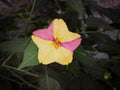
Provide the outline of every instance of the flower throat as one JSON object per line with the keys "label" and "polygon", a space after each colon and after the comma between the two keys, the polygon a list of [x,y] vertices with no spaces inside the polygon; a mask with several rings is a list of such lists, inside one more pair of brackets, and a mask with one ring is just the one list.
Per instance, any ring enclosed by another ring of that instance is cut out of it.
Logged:
{"label": "flower throat", "polygon": [[54,45],[56,49],[60,46],[60,43],[58,39],[57,38],[53,40],[53,45]]}

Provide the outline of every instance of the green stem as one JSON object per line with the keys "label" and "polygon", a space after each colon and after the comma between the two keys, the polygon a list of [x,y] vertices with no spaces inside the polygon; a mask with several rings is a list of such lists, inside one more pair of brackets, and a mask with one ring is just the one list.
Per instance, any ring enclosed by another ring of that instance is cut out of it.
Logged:
{"label": "green stem", "polygon": [[13,51],[3,63],[1,66],[4,66],[13,55],[14,53]]}
{"label": "green stem", "polygon": [[25,32],[24,35],[26,36],[27,35],[30,28],[29,24],[30,26],[30,23],[28,22],[25,28]]}
{"label": "green stem", "polygon": [[94,85],[95,81],[94,79],[87,87],[86,90],[90,90],[93,85]]}
{"label": "green stem", "polygon": [[30,22],[31,20],[32,14],[35,7],[36,1],[38,0],[34,0],[33,3],[30,13],[29,18]]}
{"label": "green stem", "polygon": [[114,88],[110,82],[106,81],[105,80],[106,84],[108,84],[111,88],[115,89]]}
{"label": "green stem", "polygon": [[83,32],[78,32],[81,34],[93,33],[100,33],[102,31],[87,31]]}
{"label": "green stem", "polygon": [[18,84],[20,84],[22,83],[9,77],[3,76],[0,75],[1,78],[4,79],[5,79]]}
{"label": "green stem", "polygon": [[57,1],[55,0],[54,0],[58,8],[61,10],[61,9]]}
{"label": "green stem", "polygon": [[18,70],[17,68],[6,65],[4,65],[4,67],[14,70],[22,72],[29,75],[34,77],[39,78],[39,75],[31,73],[32,72],[28,72],[24,70]]}
{"label": "green stem", "polygon": [[9,70],[11,73],[13,75],[17,78],[22,81],[27,85],[34,88],[38,88],[37,87],[33,85],[30,83],[29,83],[21,77],[15,73]]}
{"label": "green stem", "polygon": [[30,71],[34,66],[30,66],[32,67],[27,68],[26,71]]}
{"label": "green stem", "polygon": [[45,66],[45,70],[46,80],[47,86],[47,90],[49,90],[49,81],[48,77],[47,66]]}
{"label": "green stem", "polygon": [[28,22],[26,26],[25,33],[25,35],[27,35],[29,31],[30,27],[30,24],[32,16],[35,6],[37,0],[34,0],[32,6],[28,20]]}
{"label": "green stem", "polygon": [[26,20],[26,19],[21,13],[17,14],[23,19]]}

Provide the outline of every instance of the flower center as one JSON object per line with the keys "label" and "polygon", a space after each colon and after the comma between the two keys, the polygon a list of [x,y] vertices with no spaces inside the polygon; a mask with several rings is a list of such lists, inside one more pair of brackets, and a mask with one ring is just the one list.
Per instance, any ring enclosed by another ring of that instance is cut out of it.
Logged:
{"label": "flower center", "polygon": [[60,46],[60,43],[58,39],[57,38],[53,40],[53,45],[54,45],[56,49]]}

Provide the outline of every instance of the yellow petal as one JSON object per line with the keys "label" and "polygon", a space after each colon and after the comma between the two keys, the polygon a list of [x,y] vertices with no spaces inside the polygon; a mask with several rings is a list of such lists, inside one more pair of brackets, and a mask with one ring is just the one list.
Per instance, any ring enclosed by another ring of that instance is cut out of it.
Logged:
{"label": "yellow petal", "polygon": [[55,61],[60,64],[65,65],[67,65],[72,62],[73,56],[71,55],[73,55],[72,51],[69,50],[63,47],[59,47],[56,52],[56,60]]}
{"label": "yellow petal", "polygon": [[56,62],[63,65],[67,65],[72,62],[72,52],[62,47],[59,47],[57,50],[54,46],[50,46],[52,47],[49,47],[48,51],[47,49],[46,51],[40,48],[39,49],[38,58],[40,62],[41,63],[46,65],[51,63]]}
{"label": "yellow petal", "polygon": [[67,42],[75,39],[79,37],[80,37],[80,35],[76,33],[71,32],[69,31],[67,26],[65,22],[61,19],[55,19],[54,22],[54,28],[53,26],[54,34],[55,39],[56,38],[61,42]]}
{"label": "yellow petal", "polygon": [[65,48],[60,46],[56,49],[55,45],[54,47],[54,42],[41,39],[35,36],[32,36],[32,38],[35,43],[38,47],[39,49],[38,54],[38,58],[39,62],[46,65],[51,63],[56,62],[63,65],[67,65],[72,62],[72,51],[69,50]]}
{"label": "yellow petal", "polygon": [[52,48],[50,48],[46,51],[40,48],[38,52],[38,58],[39,62],[46,65],[51,63],[55,62],[54,56],[52,50]]}
{"label": "yellow petal", "polygon": [[51,42],[51,41],[43,39],[40,38],[32,35],[32,39],[39,49],[40,48],[44,48],[42,49],[48,48]]}
{"label": "yellow petal", "polygon": [[[46,54],[49,54],[53,47],[51,47],[51,43],[53,42],[46,40],[42,39],[32,35],[32,39],[39,49],[38,54],[38,59],[40,63],[44,62],[45,60],[43,59],[47,59],[45,58],[49,56]],[[49,62],[51,62],[50,60]]]}

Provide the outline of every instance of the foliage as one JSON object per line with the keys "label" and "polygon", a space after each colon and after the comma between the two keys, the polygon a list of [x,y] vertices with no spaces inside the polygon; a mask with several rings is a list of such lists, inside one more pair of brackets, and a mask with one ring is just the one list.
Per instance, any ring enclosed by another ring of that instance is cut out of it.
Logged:
{"label": "foliage", "polygon": [[[34,90],[119,90],[120,88],[120,47],[119,43],[120,43],[118,36],[120,31],[116,34],[116,39],[113,40],[108,34],[105,34],[106,31],[114,32],[116,29],[120,29],[119,25],[120,23],[120,9],[116,8],[105,8],[97,4],[96,0],[38,0],[26,0],[28,2],[18,8],[17,6],[15,11],[11,9],[11,11],[0,14],[0,78],[1,82],[0,89],[8,90],[7,85],[9,88],[9,90],[18,89],[23,90],[27,89]],[[72,63],[67,66],[62,66],[58,64],[54,63],[46,66],[38,63],[37,54],[38,50],[35,44],[32,42],[31,37],[33,31],[40,28],[44,28],[48,26],[51,20],[55,18],[63,18],[66,22],[70,31],[80,33],[83,40],[82,41],[82,45],[77,48],[74,53],[74,59]],[[103,56],[97,59],[93,55],[100,52],[107,54],[109,58],[103,59]],[[7,6],[14,8],[14,2],[7,0],[1,0],[0,2],[4,3]],[[106,21],[103,17],[110,18],[111,22]],[[100,14],[97,17],[94,13],[96,12]],[[21,3],[22,0],[18,2]]]}

